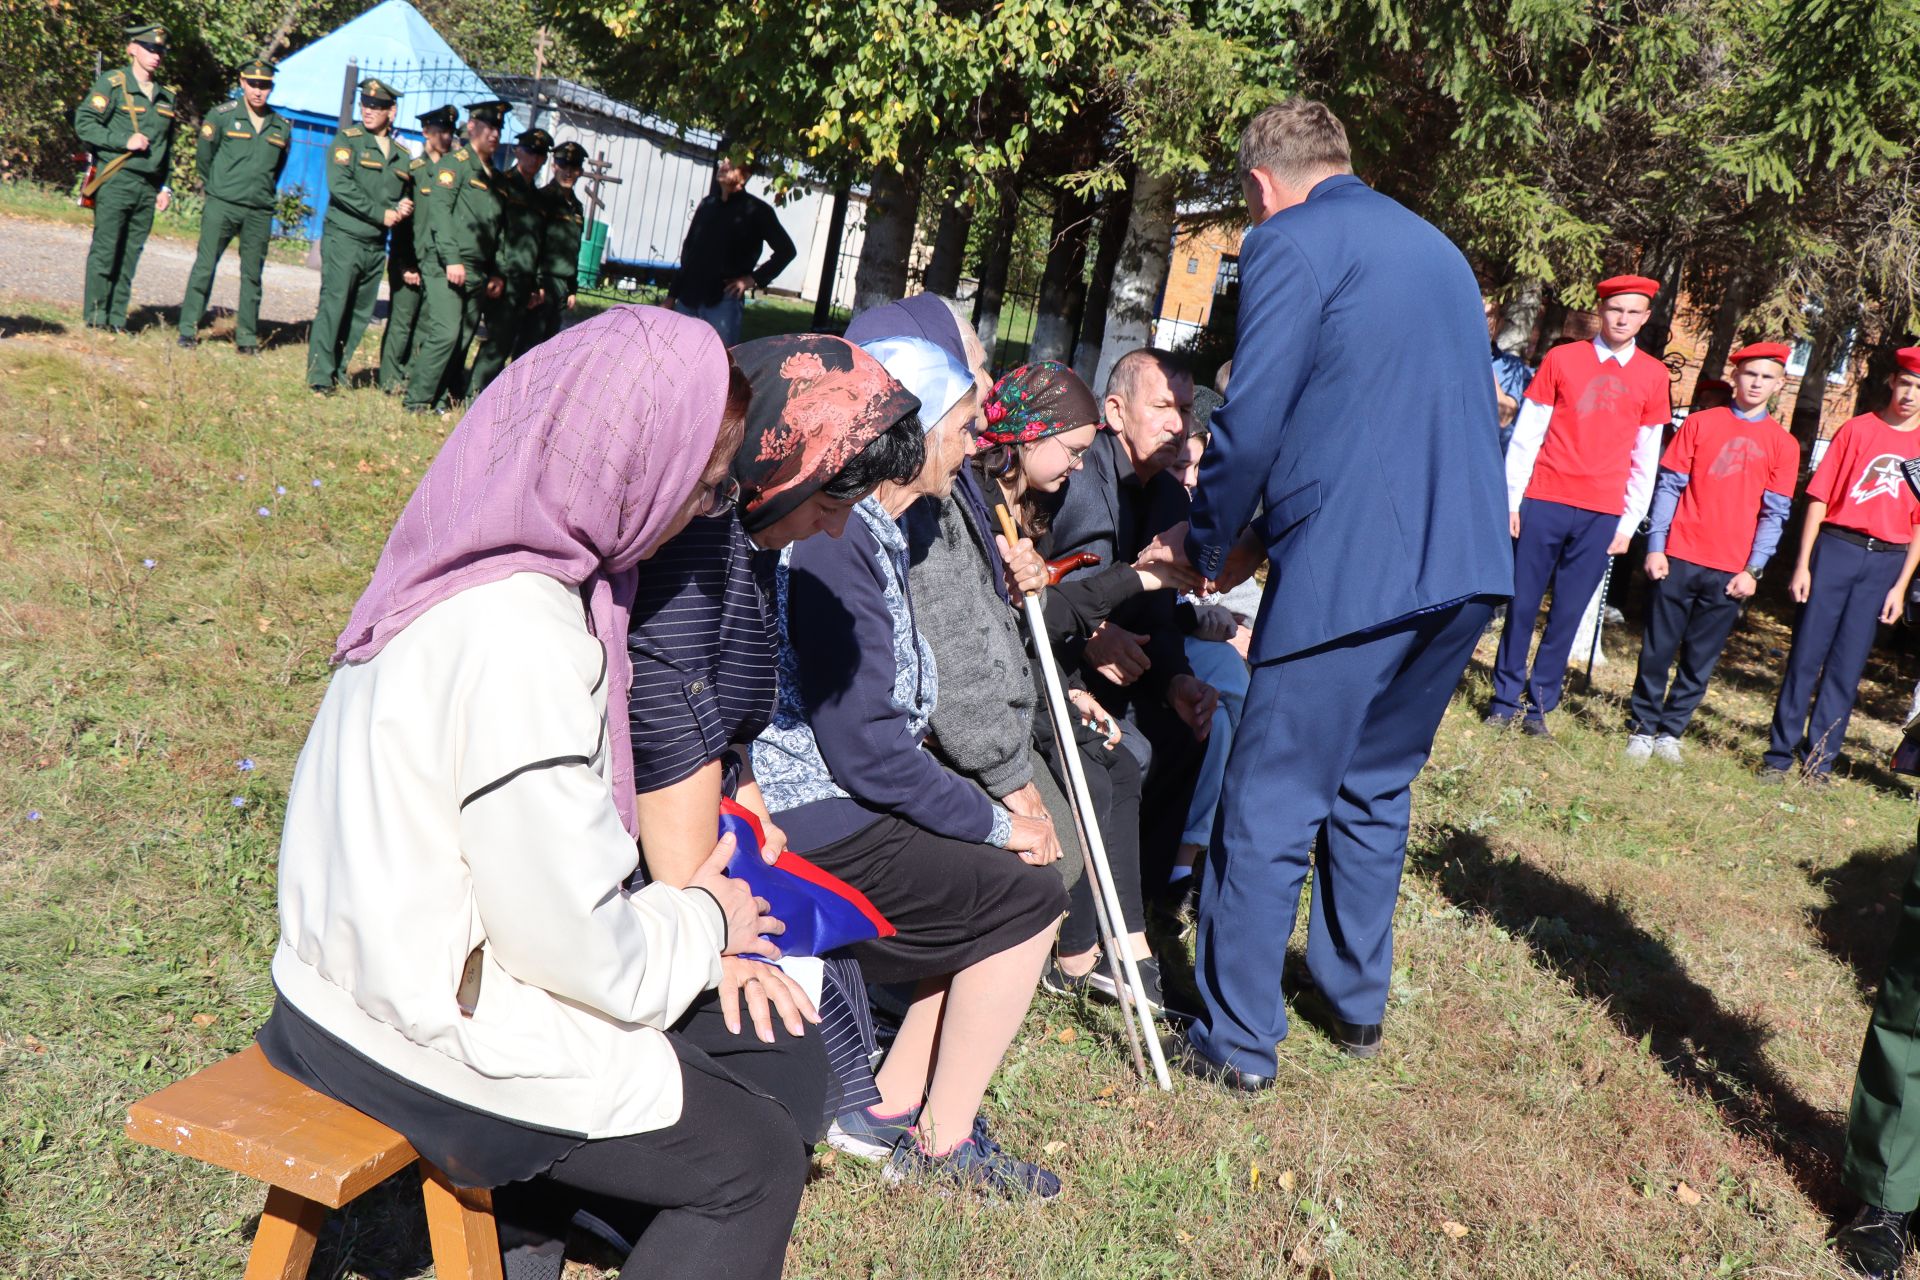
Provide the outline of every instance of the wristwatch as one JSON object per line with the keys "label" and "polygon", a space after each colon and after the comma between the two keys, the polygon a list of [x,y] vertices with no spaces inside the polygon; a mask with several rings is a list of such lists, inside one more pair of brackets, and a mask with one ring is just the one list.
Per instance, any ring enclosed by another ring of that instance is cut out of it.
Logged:
{"label": "wristwatch", "polygon": [[1763,577],[1764,570],[1764,566],[1757,566],[1750,564],[1746,567],[1745,572],[1757,582]]}

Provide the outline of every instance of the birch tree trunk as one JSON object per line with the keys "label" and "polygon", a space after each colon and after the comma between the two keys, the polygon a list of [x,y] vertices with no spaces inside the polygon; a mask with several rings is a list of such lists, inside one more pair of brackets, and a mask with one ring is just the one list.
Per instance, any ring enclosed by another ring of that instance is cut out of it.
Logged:
{"label": "birch tree trunk", "polygon": [[873,173],[866,210],[863,245],[855,277],[853,308],[855,313],[904,297],[919,205],[919,188],[897,169],[881,168]]}
{"label": "birch tree trunk", "polygon": [[1143,169],[1136,173],[1126,231],[1118,256],[1106,318],[1100,357],[1090,384],[1098,395],[1113,365],[1128,351],[1152,344],[1155,318],[1168,275],[1174,216],[1174,184]]}
{"label": "birch tree trunk", "polygon": [[1070,361],[1085,297],[1085,269],[1089,235],[1090,211],[1085,201],[1065,193],[1057,197],[1045,265],[1039,289],[1034,330],[1027,359]]}

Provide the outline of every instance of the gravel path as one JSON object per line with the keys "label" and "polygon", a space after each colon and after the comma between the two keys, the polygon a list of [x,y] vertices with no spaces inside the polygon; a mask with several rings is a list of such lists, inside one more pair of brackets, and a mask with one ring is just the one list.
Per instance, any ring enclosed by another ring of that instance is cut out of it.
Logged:
{"label": "gravel path", "polygon": [[[0,304],[10,297],[79,306],[82,301],[84,264],[91,232],[84,226],[0,215]],[[130,319],[135,328],[160,321],[174,325],[194,258],[194,245],[186,241],[149,237],[135,279]],[[318,298],[319,271],[311,268],[268,260],[263,271],[262,324],[304,324],[312,319]],[[238,258],[235,246],[221,260],[210,301],[211,318],[224,312],[230,315],[238,300]]]}

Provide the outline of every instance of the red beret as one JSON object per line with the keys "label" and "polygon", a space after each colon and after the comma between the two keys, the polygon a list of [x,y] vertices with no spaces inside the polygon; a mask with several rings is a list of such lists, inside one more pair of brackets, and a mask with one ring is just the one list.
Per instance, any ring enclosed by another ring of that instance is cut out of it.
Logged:
{"label": "red beret", "polygon": [[1772,342],[1758,342],[1747,345],[1729,357],[1729,363],[1736,365],[1747,360],[1756,359],[1774,360],[1784,364],[1790,357],[1790,348],[1786,343]]}
{"label": "red beret", "polygon": [[1895,352],[1895,359],[1899,368],[1904,372],[1920,374],[1920,347],[1907,347],[1899,349]]}
{"label": "red beret", "polygon": [[1650,299],[1657,295],[1659,288],[1658,282],[1650,278],[1633,275],[1622,275],[1603,280],[1596,285],[1596,292],[1602,300],[1621,294],[1642,294]]}

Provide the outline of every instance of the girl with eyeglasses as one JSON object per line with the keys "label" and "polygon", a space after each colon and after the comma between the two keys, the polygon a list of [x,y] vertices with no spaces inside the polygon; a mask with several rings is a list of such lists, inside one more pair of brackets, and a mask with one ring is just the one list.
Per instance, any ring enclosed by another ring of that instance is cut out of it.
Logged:
{"label": "girl with eyeglasses", "polygon": [[[1123,740],[1123,725],[1085,689],[1074,650],[1123,602],[1146,590],[1197,588],[1199,579],[1189,567],[1175,564],[1171,549],[1156,541],[1132,565],[1116,565],[1048,585],[1051,580],[1088,564],[1047,565],[1042,558],[1057,498],[1096,439],[1102,414],[1091,392],[1069,367],[1051,361],[1022,366],[999,379],[987,401],[983,451],[976,462],[990,501],[997,497],[1020,515],[1021,530],[1040,544],[1013,548],[1009,568],[1025,592],[1046,587],[1042,610],[1079,718],[1076,737],[1127,922],[1127,943],[1138,962],[1145,991],[1138,993],[1158,1011],[1163,1005],[1158,967],[1148,948],[1140,872],[1140,803],[1144,764]],[[1056,954],[1042,980],[1060,995],[1086,990],[1112,999],[1116,994],[1100,953],[1092,890],[1084,879],[1070,889],[1072,908],[1062,928]],[[1047,726],[1036,717],[1034,739],[1055,769],[1060,769]]]}

